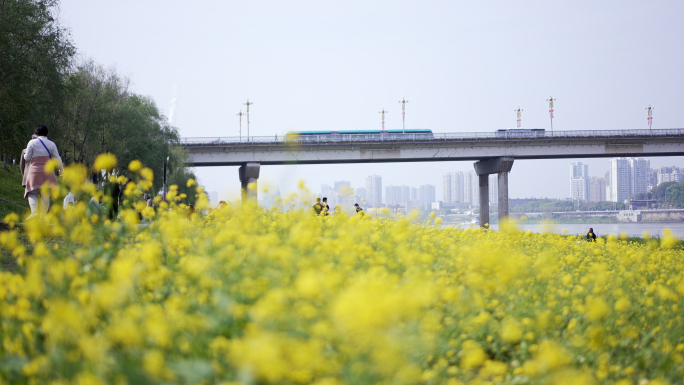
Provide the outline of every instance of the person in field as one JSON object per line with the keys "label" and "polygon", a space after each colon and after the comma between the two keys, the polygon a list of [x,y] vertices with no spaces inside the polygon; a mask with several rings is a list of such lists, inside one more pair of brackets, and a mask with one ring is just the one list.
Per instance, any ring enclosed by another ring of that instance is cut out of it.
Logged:
{"label": "person in field", "polygon": [[596,242],[596,238],[597,238],[595,233],[594,232],[593,228],[590,228],[588,233],[587,234],[587,241],[592,242]]}
{"label": "person in field", "polygon": [[45,165],[52,159],[58,159],[60,172],[63,172],[63,165],[56,144],[47,138],[48,132],[48,126],[40,125],[35,128],[35,138],[29,141],[23,156],[25,163],[24,169],[25,171],[25,191],[24,198],[28,200],[31,211],[29,218],[47,213],[49,206],[50,193],[41,194],[41,186],[46,183],[52,188],[57,187],[57,180],[54,172],[46,172]]}
{"label": "person in field", "polygon": [[321,203],[321,199],[320,198],[316,198],[316,202],[313,206],[313,210],[315,215],[319,216],[321,212],[323,208],[323,207]]}

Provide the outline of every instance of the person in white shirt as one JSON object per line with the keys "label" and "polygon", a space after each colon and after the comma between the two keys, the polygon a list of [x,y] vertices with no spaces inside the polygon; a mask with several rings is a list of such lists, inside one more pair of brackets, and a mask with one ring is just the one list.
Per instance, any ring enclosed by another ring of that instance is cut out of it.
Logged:
{"label": "person in white shirt", "polygon": [[47,138],[48,132],[48,126],[40,125],[35,128],[35,137],[37,138],[30,140],[24,153],[26,180],[24,198],[28,200],[31,211],[31,217],[38,215],[40,209],[40,215],[46,214],[49,207],[49,194],[41,195],[41,186],[47,182],[53,188],[57,186],[57,182],[54,172],[45,172],[45,164],[53,158],[58,160],[60,172],[63,172],[63,165],[55,143]]}
{"label": "person in white shirt", "polygon": [[69,191],[65,197],[63,201],[63,208],[65,209],[73,207],[75,204],[74,194],[70,191]]}

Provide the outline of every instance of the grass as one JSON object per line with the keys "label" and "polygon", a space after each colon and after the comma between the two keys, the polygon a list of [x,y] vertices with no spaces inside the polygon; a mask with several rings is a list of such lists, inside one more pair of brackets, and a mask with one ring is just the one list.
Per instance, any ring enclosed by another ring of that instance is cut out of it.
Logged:
{"label": "grass", "polygon": [[[7,168],[0,166],[0,198],[4,199],[0,201],[0,223],[7,214],[13,212],[22,215],[29,209],[27,201],[23,198],[24,188],[21,186],[22,176],[20,171],[18,165],[11,165]],[[9,203],[4,200],[6,200],[13,203]]]}
{"label": "grass", "polygon": [[[0,199],[0,228],[0,232],[9,230],[8,224],[3,223],[3,218],[8,214],[12,212],[22,215],[29,209],[27,202],[23,197],[24,189],[21,185],[22,177],[18,165],[11,165],[7,168],[0,166]],[[2,248],[0,251],[0,271],[6,271],[15,272],[18,266],[16,260],[8,250]],[[12,202],[8,204],[5,200]]]}

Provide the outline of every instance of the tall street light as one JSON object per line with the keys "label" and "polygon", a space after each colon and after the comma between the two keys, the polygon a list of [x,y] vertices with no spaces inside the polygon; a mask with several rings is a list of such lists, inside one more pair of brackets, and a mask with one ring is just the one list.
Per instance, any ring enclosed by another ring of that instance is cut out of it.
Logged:
{"label": "tall street light", "polygon": [[239,132],[240,142],[241,140],[241,120],[243,115],[245,115],[240,109],[240,112],[235,115],[239,116]]}
{"label": "tall street light", "polygon": [[409,101],[404,99],[403,97],[401,101],[398,102],[402,104],[402,119],[403,133],[405,133],[405,106]]}
{"label": "tall street light", "polygon": [[550,98],[545,100],[549,102],[549,109],[551,124],[551,131],[553,131],[553,127],[554,109],[554,101],[557,99],[554,99],[551,95]]}
{"label": "tall street light", "polygon": [[378,114],[382,114],[382,130],[385,131],[385,114],[389,112],[390,111],[385,110],[385,107],[382,107],[382,110],[378,111]]}
{"label": "tall street light", "polygon": [[249,136],[250,138],[249,130],[249,126],[250,122],[249,115],[250,105],[251,105],[255,104],[251,102],[247,98],[247,102],[243,103],[243,105],[246,105],[247,124],[247,139],[249,143]]}
{"label": "tall street light", "polygon": [[654,108],[649,104],[648,107],[644,108],[647,110],[647,120],[649,128],[650,129],[651,129],[653,117],[652,116],[652,112]]}
{"label": "tall street light", "polygon": [[384,108],[384,106],[381,111],[377,112],[381,114],[382,114],[382,131],[386,130],[385,129],[385,115],[388,111],[387,112]]}
{"label": "tall street light", "polygon": [[517,127],[520,128],[521,126],[521,113],[523,110],[518,106],[519,107],[515,110],[513,111],[517,113]]}

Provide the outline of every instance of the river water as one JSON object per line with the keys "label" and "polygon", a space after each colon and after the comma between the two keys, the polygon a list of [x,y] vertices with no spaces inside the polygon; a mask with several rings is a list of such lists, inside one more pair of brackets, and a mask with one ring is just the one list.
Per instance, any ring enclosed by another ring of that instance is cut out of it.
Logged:
{"label": "river water", "polygon": [[[538,233],[547,232],[552,232],[561,234],[566,233],[571,235],[576,234],[586,234],[589,228],[593,228],[596,235],[599,236],[610,234],[620,235],[625,232],[628,236],[641,237],[646,230],[652,237],[662,236],[664,229],[669,228],[674,236],[684,240],[684,223],[627,223],[573,224],[517,224],[518,228]],[[499,225],[493,224],[491,229],[497,229]]]}

